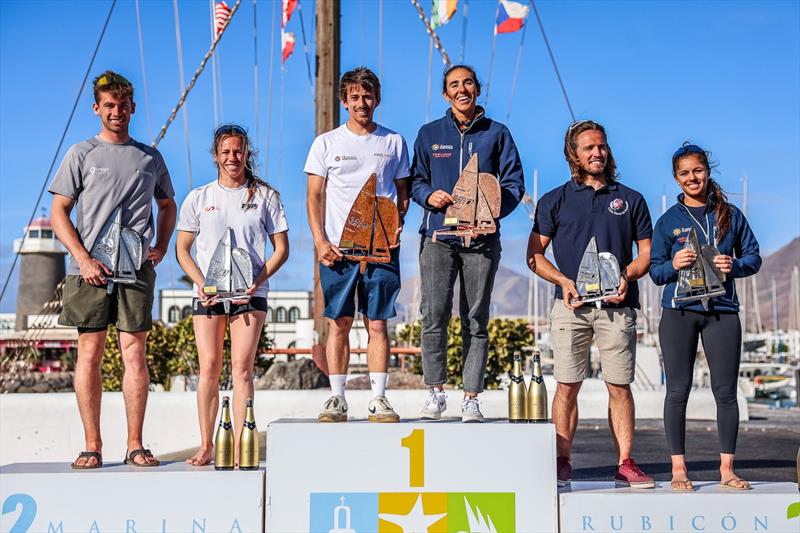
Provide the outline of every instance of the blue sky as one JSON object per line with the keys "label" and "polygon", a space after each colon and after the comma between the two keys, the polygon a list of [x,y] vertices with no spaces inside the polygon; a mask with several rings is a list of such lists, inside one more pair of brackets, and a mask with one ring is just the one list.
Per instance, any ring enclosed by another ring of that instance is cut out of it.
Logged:
{"label": "blue sky", "polygon": [[[538,2],[538,6],[577,118],[593,118],[605,124],[624,182],[643,192],[655,220],[660,213],[662,193],[671,205],[678,191],[670,172],[670,154],[687,138],[711,150],[719,163],[717,179],[739,205],[743,174],[749,177],[748,217],[766,255],[800,234],[800,5],[795,1],[724,2]],[[20,235],[41,186],[110,4],[105,1],[5,1],[0,6],[0,276],[4,280],[12,261],[11,242]],[[274,59],[270,146],[266,146],[267,99],[273,11],[278,25],[273,54],[279,56],[279,15],[273,1],[258,0],[259,138],[263,176],[282,192],[290,226],[291,260],[270,283],[274,289],[311,289],[312,285],[312,243],[306,222],[304,161],[314,133],[314,116],[298,14],[288,24],[297,37],[297,49],[282,72]],[[563,182],[568,176],[562,150],[564,131],[571,121],[534,18],[529,21],[512,113],[508,118],[512,76],[522,34],[498,35],[487,114],[509,125],[522,156],[530,190],[534,167],[539,170],[539,195]],[[406,0],[384,0],[381,72],[384,91],[379,121],[404,135],[410,147],[426,116],[428,41],[414,7]],[[158,130],[179,97],[179,83],[172,2],[142,0],[141,13],[152,132]],[[220,46],[222,120],[245,124],[254,135],[253,1],[244,0]],[[125,74],[137,88],[138,107],[131,130],[134,138],[151,141],[142,81],[134,2],[119,0],[92,73],[111,68]],[[341,71],[364,64],[378,71],[378,0],[342,0]],[[208,151],[214,124],[210,67],[189,96],[190,150],[195,187],[216,178]],[[209,2],[179,0],[185,77],[188,81],[209,45]],[[465,58],[486,82],[496,2],[469,0]],[[188,191],[182,122],[179,115],[160,147],[171,171],[179,204]],[[530,225],[522,206],[503,222],[504,265],[524,272],[524,245]],[[69,146],[98,132],[90,90],[85,90],[58,160]],[[404,236],[403,276],[415,274],[419,209],[413,207]],[[461,53],[462,12],[438,32],[450,56],[458,61]],[[442,63],[434,51],[430,120],[441,115],[447,107],[439,94]],[[314,1],[306,0],[303,13],[313,75]],[[174,258],[159,266],[159,286],[167,287],[182,274]],[[15,285],[0,303],[1,311],[14,310]],[[262,163],[269,153],[268,172]]]}

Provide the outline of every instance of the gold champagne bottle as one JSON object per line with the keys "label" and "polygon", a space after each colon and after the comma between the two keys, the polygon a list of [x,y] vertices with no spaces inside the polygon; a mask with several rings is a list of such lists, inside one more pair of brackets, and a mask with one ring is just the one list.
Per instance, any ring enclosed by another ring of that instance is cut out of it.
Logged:
{"label": "gold champagne bottle", "polygon": [[509,422],[514,423],[527,423],[526,406],[527,405],[525,384],[522,369],[522,356],[518,352],[513,355],[512,369],[509,375],[511,382],[509,386],[508,397],[508,414]]}
{"label": "gold champagne bottle", "polygon": [[215,438],[215,458],[214,462],[216,470],[232,470],[234,467],[234,436],[231,422],[228,396],[224,396],[222,400],[222,410],[219,424]]}
{"label": "gold champagne bottle", "polygon": [[253,398],[248,398],[246,405],[246,413],[239,444],[239,470],[255,470],[259,468],[259,439],[254,416],[253,403]]}
{"label": "gold champagne bottle", "polygon": [[540,353],[537,349],[533,355],[532,376],[527,398],[527,414],[529,422],[536,423],[543,423],[548,421],[547,394],[545,385],[542,374]]}

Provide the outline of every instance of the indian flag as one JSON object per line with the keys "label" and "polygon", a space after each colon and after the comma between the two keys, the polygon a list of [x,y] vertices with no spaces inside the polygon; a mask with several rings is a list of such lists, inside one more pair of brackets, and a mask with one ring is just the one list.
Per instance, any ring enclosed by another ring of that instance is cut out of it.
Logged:
{"label": "indian flag", "polygon": [[433,0],[431,19],[431,27],[435,29],[447,23],[454,15],[457,9],[458,0]]}

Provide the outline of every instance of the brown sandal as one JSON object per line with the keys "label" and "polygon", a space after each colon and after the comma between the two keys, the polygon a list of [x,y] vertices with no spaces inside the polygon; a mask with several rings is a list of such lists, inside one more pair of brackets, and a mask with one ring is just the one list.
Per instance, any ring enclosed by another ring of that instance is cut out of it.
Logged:
{"label": "brown sandal", "polygon": [[[71,463],[71,468],[79,470],[82,469],[97,469],[103,467],[102,457],[100,453],[95,451],[82,451],[73,463]],[[93,458],[96,460],[95,464],[89,464],[89,459]],[[85,458],[86,460],[83,464],[78,464],[79,460]]]}
{"label": "brown sandal", "polygon": [[[149,449],[140,448],[126,453],[126,459],[124,460],[124,464],[137,467],[156,467],[160,465],[160,461],[155,458]],[[138,456],[142,456],[145,462],[140,464],[134,460]],[[151,459],[147,460],[149,456]]]}
{"label": "brown sandal", "polygon": [[695,490],[692,481],[688,479],[682,480],[671,480],[671,490],[677,492],[692,492]]}
{"label": "brown sandal", "polygon": [[750,483],[743,479],[735,477],[724,482],[720,481],[720,487],[730,490],[736,490],[740,491],[751,490],[751,486]]}

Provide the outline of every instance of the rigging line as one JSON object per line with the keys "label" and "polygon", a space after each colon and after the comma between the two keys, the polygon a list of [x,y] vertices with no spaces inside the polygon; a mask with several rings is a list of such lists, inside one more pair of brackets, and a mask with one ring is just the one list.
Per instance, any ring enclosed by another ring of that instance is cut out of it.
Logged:
{"label": "rigging line", "polygon": [[255,146],[259,146],[259,109],[258,86],[258,57],[257,34],[257,23],[256,0],[253,0],[253,32],[254,54],[254,97],[255,115],[254,119],[255,135]]}
{"label": "rigging line", "polygon": [[499,16],[500,8],[500,0],[498,0],[497,8],[495,17],[495,21],[493,25],[492,45],[491,46],[488,67],[488,73],[485,86],[486,88],[485,95],[484,106],[488,107],[490,85],[492,74],[494,58],[496,46],[497,26],[497,20]]}
{"label": "rigging line", "polygon": [[460,58],[459,63],[464,64],[465,59],[466,37],[467,27],[468,5],[468,0],[463,0],[463,20],[462,24],[461,47]]}
{"label": "rigging line", "polygon": [[[215,131],[219,124],[218,111],[218,100],[216,78],[217,80],[216,65],[216,54],[212,54],[211,60],[212,62],[212,83],[213,105],[214,127]],[[209,0],[210,8],[210,33],[212,44],[215,38],[215,0]]]}
{"label": "rigging line", "polygon": [[272,120],[271,121],[273,80],[274,62],[274,55],[276,11],[280,4],[273,1],[270,44],[269,63],[268,92],[267,97],[267,113],[266,136],[266,142],[264,156],[264,173],[265,177],[269,177],[270,143],[270,139]]}
{"label": "rigging line", "polygon": [[160,142],[164,137],[169,127],[176,117],[178,112],[185,102],[188,95],[195,85],[197,80],[202,73],[208,61],[232,20],[240,5],[241,0],[237,0],[228,18],[209,49],[206,53],[191,80],[184,90],[179,100],[171,112],[167,120],[160,130],[158,135],[152,143],[152,147],[157,147]]}
{"label": "rigging line", "polygon": [[573,122],[575,121],[575,115],[569,99],[554,56],[547,37],[544,27],[534,0],[530,0],[533,10],[549,55],[564,98]]}
{"label": "rigging line", "polygon": [[432,63],[433,55],[433,39],[429,38],[428,70],[427,85],[426,99],[425,116],[425,124],[429,121],[431,94]]}
{"label": "rigging line", "polygon": [[527,24],[525,24],[522,29],[521,39],[520,41],[512,82],[508,108],[506,122],[509,123],[512,111],[513,100],[515,93],[516,85],[521,64],[523,50],[526,31],[527,29]]}
{"label": "rigging line", "polygon": [[311,72],[309,55],[306,37],[306,33],[304,27],[304,18],[303,18],[301,2],[298,1],[297,6],[298,13],[300,21],[303,44],[307,69],[308,79],[312,97],[313,99],[314,93],[314,84]]}
{"label": "rigging line", "polygon": [[[185,85],[182,52],[182,48],[180,28],[180,23],[178,1],[173,0],[173,8],[175,20],[176,44],[179,72],[179,91]],[[182,111],[184,134],[184,149],[186,160],[188,188],[192,190],[192,176],[190,151],[189,132],[188,109],[185,105]]]}
{"label": "rigging line", "polygon": [[[47,172],[36,202],[28,221],[27,226],[30,226],[35,216],[43,195],[45,191],[58,156],[72,121],[74,115],[95,60],[107,28],[117,0],[112,0],[111,4],[95,48],[92,54],[88,65],[65,126]],[[18,260],[19,254],[14,254],[14,258],[0,294],[0,302],[5,295],[12,275]],[[27,232],[25,232],[20,243],[20,249],[24,246],[27,235]]]}
{"label": "rigging line", "polygon": [[412,5],[416,8],[420,19],[424,26],[427,33],[433,40],[434,47],[440,52],[444,65],[448,68],[453,65],[437,34],[426,17],[423,9],[417,0],[411,0]]}
{"label": "rigging line", "polygon": [[146,72],[145,63],[140,10],[140,4],[139,0],[135,0],[135,7],[137,27],[138,40],[140,56],[140,61],[142,74],[143,88],[145,103],[147,130],[148,137],[152,137],[152,129],[151,110]]}

